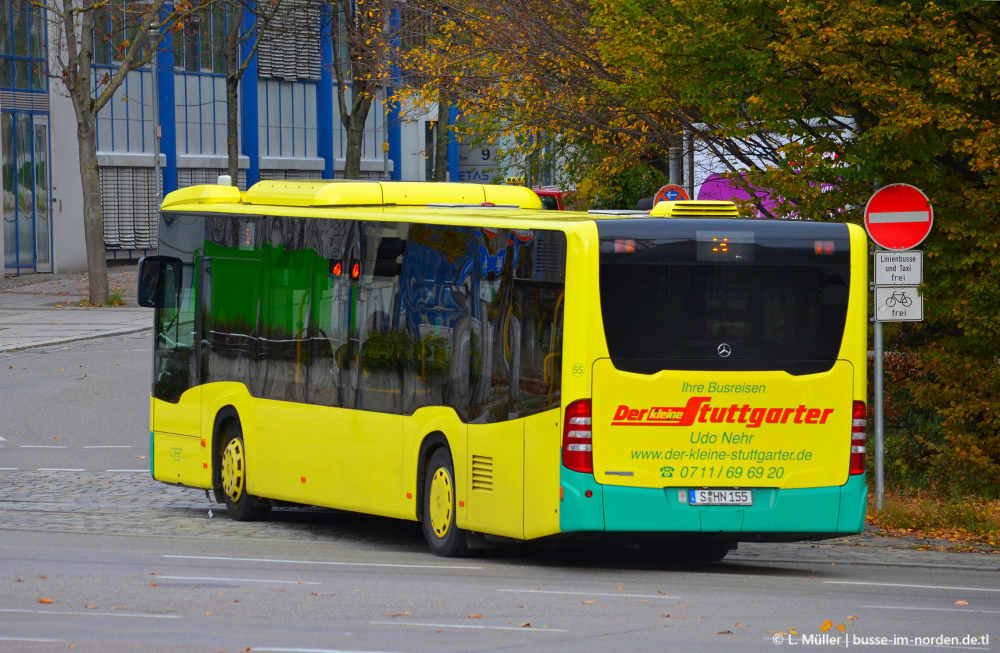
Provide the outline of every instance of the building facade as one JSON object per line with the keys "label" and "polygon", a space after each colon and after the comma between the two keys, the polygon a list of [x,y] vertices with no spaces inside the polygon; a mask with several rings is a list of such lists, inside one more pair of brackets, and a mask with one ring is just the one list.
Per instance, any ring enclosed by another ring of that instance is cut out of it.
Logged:
{"label": "building facade", "polygon": [[[223,5],[206,4],[204,11],[193,13],[156,54],[151,64],[132,72],[98,116],[97,133],[106,252],[109,259],[133,259],[153,251],[156,241],[157,174],[162,194],[191,184],[214,183],[228,168],[225,58],[223,51],[231,15]],[[75,112],[62,84],[45,73],[56,68],[49,46],[46,11],[25,0],[0,0],[0,157],[3,167],[2,274],[86,270],[82,196]],[[343,176],[346,135],[338,112],[331,40],[315,2],[288,0],[272,26],[277,37],[262,40],[241,79],[239,97],[239,178],[234,182],[243,189],[262,179],[329,179]],[[362,179],[432,180],[433,122],[438,119],[436,108],[421,113],[400,111],[389,87],[373,105],[365,127],[361,168]],[[95,21],[95,80],[118,69],[115,24],[125,12],[125,0],[112,0]],[[459,179],[458,147],[449,147],[449,177]],[[242,43],[242,57],[252,53],[252,41]],[[246,11],[244,29],[248,32],[252,15]]]}

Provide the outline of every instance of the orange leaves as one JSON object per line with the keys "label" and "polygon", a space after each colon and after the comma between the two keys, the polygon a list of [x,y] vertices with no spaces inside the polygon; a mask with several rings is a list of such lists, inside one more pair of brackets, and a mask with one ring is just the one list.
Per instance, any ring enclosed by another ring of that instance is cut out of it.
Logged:
{"label": "orange leaves", "polygon": [[42,597],[38,599],[38,603],[45,604],[50,604],[54,603],[54,600],[50,598],[44,597]]}
{"label": "orange leaves", "polygon": [[483,615],[479,613],[474,613],[476,614],[471,614],[467,617],[470,619],[482,619]]}

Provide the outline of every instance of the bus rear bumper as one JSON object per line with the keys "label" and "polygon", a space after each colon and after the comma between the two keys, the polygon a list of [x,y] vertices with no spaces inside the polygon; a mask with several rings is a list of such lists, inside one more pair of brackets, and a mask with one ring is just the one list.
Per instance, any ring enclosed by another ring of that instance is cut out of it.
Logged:
{"label": "bus rear bumper", "polygon": [[687,488],[674,487],[661,489],[633,488],[597,484],[592,476],[562,469],[563,499],[560,506],[560,524],[562,532],[679,533],[740,533],[734,539],[789,539],[781,535],[799,534],[803,540],[845,534],[860,533],[864,527],[867,501],[866,475],[851,476],[843,486],[799,489],[753,488],[753,506],[693,506],[687,503]]}

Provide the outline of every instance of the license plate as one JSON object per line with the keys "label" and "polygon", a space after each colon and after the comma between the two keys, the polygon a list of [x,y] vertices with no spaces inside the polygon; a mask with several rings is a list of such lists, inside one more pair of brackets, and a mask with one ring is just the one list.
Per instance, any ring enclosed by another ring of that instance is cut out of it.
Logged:
{"label": "license plate", "polygon": [[708,489],[699,489],[697,490],[689,490],[689,503],[693,505],[726,505],[749,506],[753,505],[752,490],[730,490]]}

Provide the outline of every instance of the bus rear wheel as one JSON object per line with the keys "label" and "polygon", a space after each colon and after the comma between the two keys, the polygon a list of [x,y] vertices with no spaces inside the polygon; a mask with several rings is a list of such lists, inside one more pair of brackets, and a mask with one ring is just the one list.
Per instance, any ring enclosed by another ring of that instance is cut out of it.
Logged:
{"label": "bus rear wheel", "polygon": [[221,483],[228,514],[231,519],[238,521],[256,521],[264,519],[270,511],[270,506],[250,495],[246,489],[246,474],[247,458],[240,425],[233,425],[228,428],[221,461]]}
{"label": "bus rear wheel", "polygon": [[447,449],[441,448],[432,453],[424,478],[422,522],[425,538],[434,554],[443,557],[460,557],[468,554],[466,531],[457,527],[456,520],[455,476],[451,457]]}

